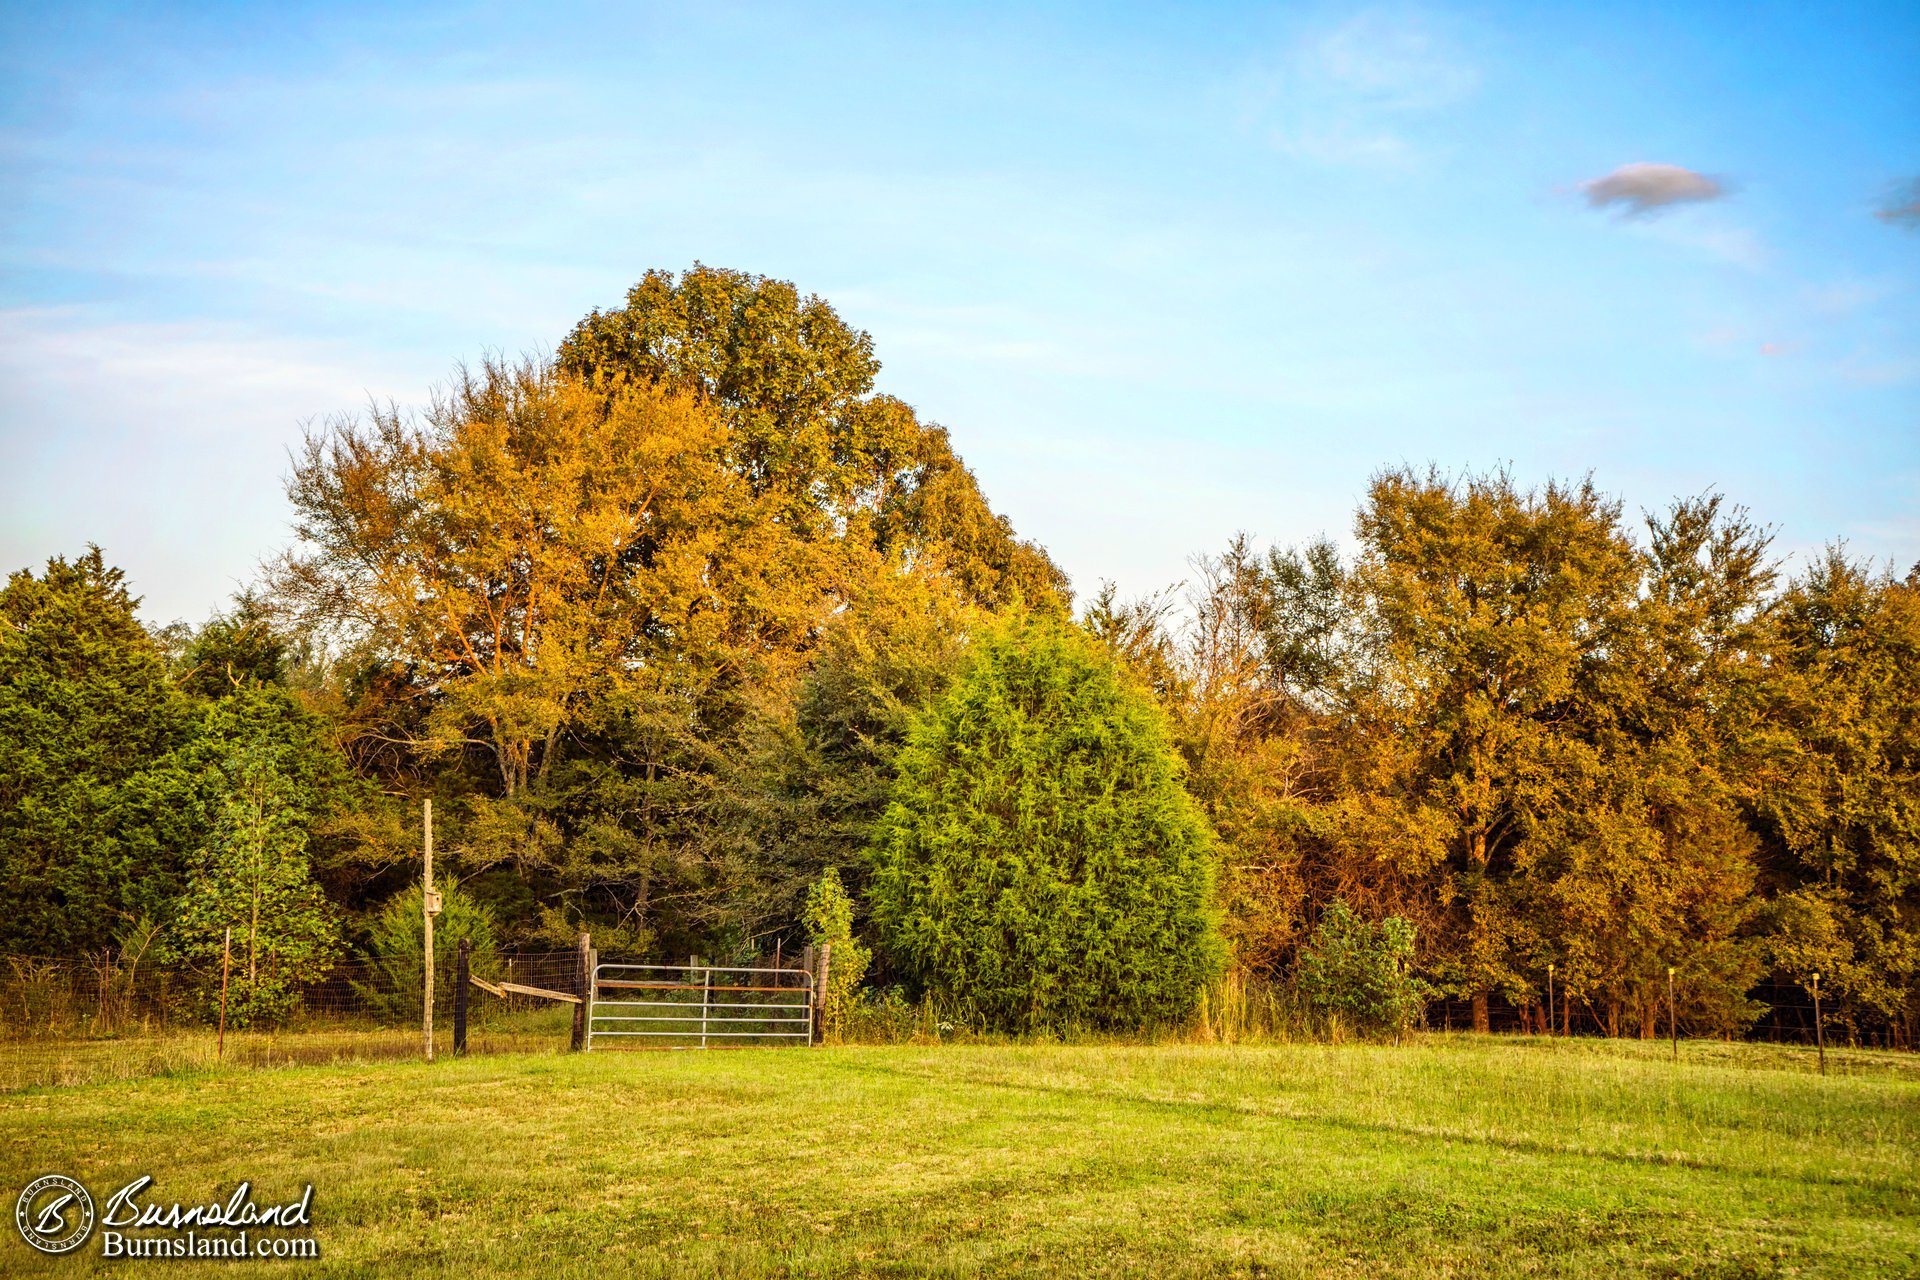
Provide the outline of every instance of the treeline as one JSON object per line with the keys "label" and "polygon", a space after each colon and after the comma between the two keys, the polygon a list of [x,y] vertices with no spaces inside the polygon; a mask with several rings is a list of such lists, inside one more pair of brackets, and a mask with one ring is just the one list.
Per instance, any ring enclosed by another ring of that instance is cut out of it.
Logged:
{"label": "treeline", "polygon": [[1783,582],[1762,529],[1715,497],[1682,501],[1636,528],[1593,487],[1397,470],[1377,476],[1356,517],[1357,550],[1226,548],[1183,591],[1132,603],[1098,591],[1074,619],[1065,575],[993,511],[941,430],[875,389],[874,346],[823,302],[778,281],[700,267],[648,274],[619,308],[586,317],[549,358],[465,369],[418,415],[385,408],[311,428],[288,481],[298,541],[227,614],[196,630],[143,631],[121,577],[97,552],[12,576],[0,603],[0,950],[41,955],[112,949],[143,929],[186,964],[240,924],[263,1013],[285,997],[273,977],[367,948],[411,918],[388,907],[418,879],[418,801],[431,796],[458,908],[507,948],[561,947],[587,927],[604,954],[745,958],[800,939],[809,911],[872,945],[870,982],[952,994],[998,1023],[1176,1021],[1225,955],[1239,970],[1286,975],[1331,904],[1411,925],[1413,961],[1433,993],[1536,1010],[1548,974],[1615,1034],[1649,1030],[1671,966],[1691,1025],[1744,1029],[1763,981],[1823,980],[1859,1033],[1911,1042],[1920,974],[1920,587],[1833,553]]}
{"label": "treeline", "polygon": [[1371,918],[1401,917],[1417,927],[1419,963],[1441,995],[1470,1000],[1480,1028],[1497,996],[1541,1028],[1550,965],[1561,993],[1614,1034],[1650,1034],[1663,1023],[1669,968],[1690,1026],[1743,1031],[1763,1010],[1748,996],[1767,979],[1804,988],[1816,975],[1853,1030],[1912,1042],[1920,942],[1920,569],[1901,582],[1832,550],[1783,583],[1763,530],[1715,496],[1680,501],[1631,528],[1617,503],[1585,484],[1524,487],[1504,472],[1459,478],[1402,469],[1377,476],[1355,518],[1356,552],[1345,558],[1329,543],[1259,553],[1243,540],[1201,562],[1180,623],[1162,600],[1122,604],[1103,591],[1086,611],[1085,624],[1151,682],[1172,714],[1193,789],[1222,839],[1227,923],[1241,964],[1286,969],[1324,905],[1340,899]]}

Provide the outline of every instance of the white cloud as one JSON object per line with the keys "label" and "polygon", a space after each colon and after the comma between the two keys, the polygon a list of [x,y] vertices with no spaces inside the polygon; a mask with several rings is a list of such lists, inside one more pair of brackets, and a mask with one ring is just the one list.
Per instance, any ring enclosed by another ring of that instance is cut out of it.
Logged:
{"label": "white cloud", "polygon": [[1470,98],[1479,89],[1480,71],[1423,15],[1401,10],[1369,10],[1297,46],[1276,65],[1261,70],[1252,84],[1250,118],[1285,152],[1317,161],[1374,165],[1403,165],[1418,157],[1418,148],[1410,135],[1419,119]]}
{"label": "white cloud", "polygon": [[1639,162],[1623,165],[1606,175],[1580,184],[1590,206],[1598,208],[1621,204],[1630,215],[1648,214],[1672,205],[1717,200],[1727,193],[1720,182],[1706,175],[1671,164]]}

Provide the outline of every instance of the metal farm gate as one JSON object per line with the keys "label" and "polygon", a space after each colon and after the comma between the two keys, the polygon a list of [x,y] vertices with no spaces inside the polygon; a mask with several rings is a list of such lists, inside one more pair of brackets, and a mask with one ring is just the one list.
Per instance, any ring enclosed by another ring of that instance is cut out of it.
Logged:
{"label": "metal farm gate", "polygon": [[635,1047],[668,1048],[748,1047],[797,1042],[810,1044],[814,1038],[815,975],[806,969],[597,964],[593,968],[586,1019],[585,1048],[590,1051],[601,1037],[638,1038]]}

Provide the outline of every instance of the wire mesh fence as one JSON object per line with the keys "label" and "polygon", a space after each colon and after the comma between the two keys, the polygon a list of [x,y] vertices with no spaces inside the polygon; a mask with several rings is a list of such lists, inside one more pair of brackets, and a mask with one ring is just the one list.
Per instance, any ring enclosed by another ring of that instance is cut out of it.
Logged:
{"label": "wire mesh fence", "polygon": [[[84,957],[0,956],[0,1043],[20,1043],[214,1034],[219,1024],[219,970],[128,963],[110,953]],[[269,1035],[286,1053],[290,1035],[392,1032],[397,1044],[419,1051],[422,976],[417,956],[410,965],[362,958],[344,959],[314,973],[251,975],[230,973],[227,1030],[246,1055],[247,1036]],[[1673,1033],[1664,999],[1612,1009],[1560,993],[1553,1005],[1487,1000],[1488,1029],[1496,1033],[1664,1038]],[[1749,992],[1753,1016],[1730,1019],[1721,1011],[1676,1006],[1679,1037],[1813,1044],[1816,1039],[1815,1006],[1808,989],[1774,981]],[[470,986],[467,1007],[472,1049],[551,1042],[564,1048],[572,1028],[570,1007],[504,988],[498,996]],[[574,994],[578,983],[579,953],[572,950],[491,954],[473,970],[486,981]],[[1915,1027],[1823,994],[1818,1021],[1829,1043],[1912,1050]],[[456,984],[453,960],[444,956],[435,965],[435,1023],[442,1037],[451,1035]],[[1426,1028],[1468,1031],[1475,1025],[1472,1004],[1464,1000],[1435,1000],[1426,1008]],[[271,977],[285,995],[268,1010],[255,1010],[239,997]],[[798,969],[797,957],[749,960],[749,965]],[[660,998],[698,1002],[709,997],[679,993]],[[893,1020],[915,1021],[904,1007]]]}
{"label": "wire mesh fence", "polygon": [[[221,970],[163,966],[127,966],[112,954],[79,959],[14,956],[0,958],[0,1039],[19,1040],[177,1033],[220,1026]],[[390,1029],[419,1028],[422,1015],[422,972],[417,957],[411,965],[363,959],[340,960],[317,972],[231,971],[226,974],[228,1029],[290,1031],[327,1028]],[[575,986],[576,952],[513,953],[489,958],[483,973],[525,986],[571,992]],[[496,998],[476,990],[469,992],[469,1020],[478,1028],[553,1008],[539,997],[509,992]],[[450,1018],[455,1000],[454,963],[444,957],[435,963],[436,1019]],[[270,1011],[262,1012],[251,995],[270,989],[277,994]]]}
{"label": "wire mesh fence", "polygon": [[[1486,1010],[1489,1032],[1500,1033],[1663,1039],[1677,1034],[1680,1039],[1744,1040],[1786,1044],[1816,1044],[1822,1030],[1828,1043],[1860,1047],[1912,1050],[1915,1040],[1911,1023],[1824,993],[1816,1006],[1809,989],[1783,982],[1768,982],[1748,993],[1746,1010],[1700,1009],[1681,1001],[1670,1011],[1662,993],[1642,1004],[1608,1004],[1560,994],[1550,1008],[1545,1002],[1517,1003],[1490,995]],[[1465,1031],[1474,1028],[1474,1007],[1470,1000],[1448,999],[1428,1003],[1425,1024],[1431,1030]]]}

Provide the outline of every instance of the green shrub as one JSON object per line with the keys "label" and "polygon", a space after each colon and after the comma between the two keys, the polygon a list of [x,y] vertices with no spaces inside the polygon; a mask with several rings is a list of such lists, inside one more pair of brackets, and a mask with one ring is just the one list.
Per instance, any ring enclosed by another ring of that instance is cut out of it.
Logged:
{"label": "green shrub", "polygon": [[[299,1007],[303,987],[326,976],[342,949],[334,911],[311,876],[307,850],[308,813],[291,746],[259,731],[238,743],[207,774],[206,785],[217,798],[212,829],[177,906],[161,956],[188,964],[196,973],[198,1011],[211,1023],[224,1015],[227,1026],[242,1028],[282,1023]],[[230,930],[230,965],[226,963]]]}
{"label": "green shrub", "polygon": [[[375,981],[352,984],[371,1008],[394,1017],[419,1014],[422,1004],[424,931],[421,888],[417,883],[388,900],[370,921],[370,948]],[[442,889],[442,910],[435,918],[435,1012],[452,1009],[457,947],[462,938],[471,941],[470,972],[486,980],[496,977],[501,970],[492,912],[483,904],[454,886]]]}
{"label": "green shrub", "polygon": [[1071,623],[1022,615],[982,635],[946,693],[914,727],[872,848],[871,908],[896,970],[972,1026],[1011,1031],[1088,1029],[1129,1030],[1184,1021],[1193,1013],[1200,990],[1220,969],[1222,950],[1213,903],[1214,861],[1211,832],[1181,784],[1180,767],[1159,708]]}
{"label": "green shrub", "polygon": [[870,956],[852,937],[853,904],[835,868],[829,867],[809,889],[802,917],[811,942],[817,947],[831,946],[828,965],[828,977],[821,1004],[823,1029],[828,1039],[839,1040],[845,1033],[848,1015]]}
{"label": "green shrub", "polygon": [[1375,923],[1363,920],[1337,898],[1324,911],[1308,946],[1301,952],[1296,971],[1297,982],[1310,1007],[1322,1013],[1332,1014],[1357,1029],[1403,1033],[1422,1018],[1426,994],[1425,984],[1410,972],[1415,934],[1413,926],[1397,916]]}

